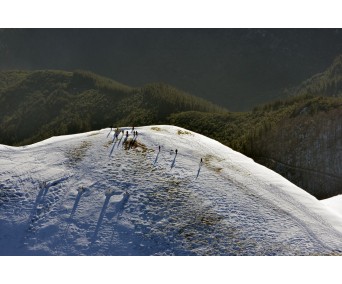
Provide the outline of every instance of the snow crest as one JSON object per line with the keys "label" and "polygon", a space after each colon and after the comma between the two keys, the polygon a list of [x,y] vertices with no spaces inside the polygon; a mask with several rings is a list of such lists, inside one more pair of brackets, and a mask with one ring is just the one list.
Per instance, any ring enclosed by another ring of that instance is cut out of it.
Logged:
{"label": "snow crest", "polygon": [[125,131],[115,138],[114,132],[109,129],[74,135],[55,137],[26,147],[9,147],[0,145],[0,255],[336,255],[342,254],[342,222],[340,217],[315,198],[277,174],[212,139],[176,126],[159,125],[135,128],[137,135],[129,128],[121,128]]}

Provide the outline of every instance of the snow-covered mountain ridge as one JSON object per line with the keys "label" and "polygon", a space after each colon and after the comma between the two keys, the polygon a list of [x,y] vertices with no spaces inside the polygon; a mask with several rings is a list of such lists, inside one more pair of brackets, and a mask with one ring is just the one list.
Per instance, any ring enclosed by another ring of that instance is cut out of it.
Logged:
{"label": "snow-covered mountain ridge", "polygon": [[323,255],[342,254],[342,219],[323,203],[277,174],[216,141],[199,134],[174,126],[159,125],[136,128],[138,136],[134,137],[131,128],[121,128],[129,133],[128,140],[122,133],[114,140],[114,132],[109,129],[74,135],[56,137],[31,145],[17,148],[0,145],[0,255]]}

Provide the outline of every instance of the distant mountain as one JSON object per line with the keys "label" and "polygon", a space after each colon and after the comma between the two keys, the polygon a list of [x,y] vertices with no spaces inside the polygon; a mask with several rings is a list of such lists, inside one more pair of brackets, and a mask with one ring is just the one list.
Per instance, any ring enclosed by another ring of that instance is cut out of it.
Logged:
{"label": "distant mountain", "polygon": [[0,255],[122,255],[126,256],[155,255],[214,255],[232,256],[237,255],[342,255],[342,217],[331,211],[314,197],[274,172],[212,139],[180,127],[165,125],[152,125],[136,128],[139,137],[134,137],[130,127],[122,128],[129,133],[127,141],[125,134],[113,139],[113,132],[109,128],[81,134],[53,138],[25,147],[11,147],[0,145]]}
{"label": "distant mountain", "polygon": [[338,56],[327,70],[314,76],[291,90],[287,90],[289,94],[288,98],[254,108],[253,112],[218,114],[208,114],[196,112],[179,113],[171,115],[171,123],[202,133],[220,141],[236,150],[248,155],[260,163],[281,174],[288,179],[320,199],[328,198],[342,193],[342,56]]}
{"label": "distant mountain", "polygon": [[58,71],[36,71],[30,72],[16,71],[0,72],[0,143],[12,145],[23,145],[39,141],[55,135],[68,134],[93,130],[109,126],[128,125],[139,125],[166,122],[166,118],[172,113],[192,110],[201,111],[222,112],[226,110],[203,99],[192,96],[165,84],[150,84],[140,88],[133,88],[89,72],[81,71],[72,72]]}
{"label": "distant mountain", "polygon": [[305,81],[296,88],[293,91],[295,95],[307,94],[319,96],[323,96],[342,97],[342,53],[340,56],[336,57],[332,65],[323,72],[316,75]]}
{"label": "distant mountain", "polygon": [[319,199],[330,197],[342,193],[342,127],[341,123],[342,113],[342,98],[327,98],[317,97],[299,103],[290,114],[286,115],[275,124],[272,120],[265,124],[265,128],[257,137],[254,142],[250,143],[251,147],[251,155],[258,162],[278,172],[299,186],[305,188],[308,192],[313,194]]}
{"label": "distant mountain", "polygon": [[219,114],[195,112],[185,112],[171,115],[171,123],[202,133],[223,143],[251,157],[258,162],[281,174],[319,199],[327,198],[342,193],[342,133],[341,129],[342,105],[342,98],[302,96],[282,101],[257,108],[252,112]]}
{"label": "distant mountain", "polygon": [[[20,71],[0,72],[0,143],[12,145],[25,145],[53,136],[88,131],[110,126],[134,125],[171,124],[180,126],[213,138],[271,168],[321,200],[342,193],[342,133],[341,128],[342,100],[337,91],[330,92],[331,88],[326,88],[333,80],[336,91],[341,83],[339,57],[327,71],[308,80],[300,86],[286,99],[260,106],[249,112],[230,112],[205,100],[187,94],[171,86],[163,84],[151,84],[138,88],[129,87],[107,78],[83,71],[68,72],[62,71],[41,71],[27,72]],[[303,86],[310,88],[318,92],[307,92]]]}
{"label": "distant mountain", "polygon": [[342,52],[342,29],[336,29],[1,29],[0,34],[0,70],[6,71],[15,69],[26,70],[52,69],[67,70],[84,69],[119,81],[131,86],[142,86],[151,82],[163,82],[177,87],[191,94],[207,99],[232,111],[245,111],[250,110],[257,105],[269,102],[275,99],[283,99],[286,94],[282,93],[282,89],[296,86],[309,77],[326,69],[334,58]]}
{"label": "distant mountain", "polygon": [[282,104],[290,111],[275,124],[269,124],[260,136],[252,144],[251,155],[259,162],[276,171],[314,195],[319,198],[328,198],[342,193],[342,55],[339,55],[327,70],[305,81],[294,89],[294,101],[303,98],[302,102],[296,104],[295,108],[289,108]]}

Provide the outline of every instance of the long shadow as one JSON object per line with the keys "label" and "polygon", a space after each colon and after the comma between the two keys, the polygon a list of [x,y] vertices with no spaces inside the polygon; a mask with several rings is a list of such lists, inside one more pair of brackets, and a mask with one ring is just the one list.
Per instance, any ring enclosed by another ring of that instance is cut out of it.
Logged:
{"label": "long shadow", "polygon": [[50,184],[43,184],[44,192],[43,190],[42,198],[44,198],[47,193],[50,186],[54,186],[55,184],[55,182],[54,182]]}
{"label": "long shadow", "polygon": [[107,195],[102,209],[98,220],[97,225],[95,230],[94,235],[92,239],[92,245],[96,240],[96,238],[98,233],[104,217],[105,213],[106,210],[109,203],[109,201],[111,197],[111,195]]}
{"label": "long shadow", "polygon": [[30,215],[30,219],[32,219],[33,215],[37,212],[37,207],[41,202],[44,196],[46,195],[47,191],[47,187],[46,185],[41,187],[39,192],[37,196]]}
{"label": "long shadow", "polygon": [[174,167],[177,155],[176,153],[173,161],[171,165],[171,169]]}
{"label": "long shadow", "polygon": [[31,213],[31,217],[30,218],[37,212],[37,208],[38,206],[46,195],[50,186],[46,183],[44,181],[44,183],[39,185],[40,189],[40,190],[37,196],[34,204],[33,209]]}
{"label": "long shadow", "polygon": [[74,217],[77,207],[82,195],[84,192],[84,190],[80,190],[77,195],[75,200],[73,208],[69,217],[69,221],[70,220]]}
{"label": "long shadow", "polygon": [[107,138],[108,138],[111,132],[112,131],[110,131],[107,136]]}
{"label": "long shadow", "polygon": [[[115,209],[115,214],[116,218],[114,219],[114,223],[116,223],[121,215],[124,209],[124,207],[128,200],[130,196],[128,192],[125,192],[123,197],[122,200],[117,203]],[[117,228],[114,225],[113,228],[112,232],[111,237],[107,251],[107,254],[109,254],[112,244],[114,236],[114,234]]]}
{"label": "long shadow", "polygon": [[74,205],[72,209],[71,213],[68,220],[69,220],[68,224],[65,229],[64,234],[64,239],[66,242],[66,239],[69,229],[71,222],[71,221],[74,217],[77,207],[82,195],[83,194],[85,190],[83,189],[81,190],[79,190],[75,200]]}
{"label": "long shadow", "polygon": [[202,165],[201,163],[200,163],[199,167],[196,178],[197,179],[199,175]]}
{"label": "long shadow", "polygon": [[131,148],[134,144],[137,138],[135,136],[131,141],[129,145],[129,148],[127,149],[131,149]]}
{"label": "long shadow", "polygon": [[123,147],[126,142],[128,138],[126,136],[124,140],[122,143]]}
{"label": "long shadow", "polygon": [[114,150],[115,146],[117,142],[116,140],[115,143],[114,142],[110,153],[109,156],[112,156],[112,154]]}
{"label": "long shadow", "polygon": [[160,150],[157,155],[153,164],[154,165],[157,163],[160,152]]}
{"label": "long shadow", "polygon": [[[27,224],[27,228],[26,230],[27,232],[30,230],[30,226],[38,219],[34,216],[37,214],[38,210],[38,205],[41,204],[42,201],[44,197],[47,193],[49,186],[45,183],[41,184],[39,184],[39,188],[40,188],[39,192],[33,205],[33,207],[29,217],[29,220]],[[23,237],[25,242],[26,237],[25,234]]]}
{"label": "long shadow", "polygon": [[121,136],[120,140],[117,142],[119,142],[117,148],[118,148],[122,140],[123,136]]}

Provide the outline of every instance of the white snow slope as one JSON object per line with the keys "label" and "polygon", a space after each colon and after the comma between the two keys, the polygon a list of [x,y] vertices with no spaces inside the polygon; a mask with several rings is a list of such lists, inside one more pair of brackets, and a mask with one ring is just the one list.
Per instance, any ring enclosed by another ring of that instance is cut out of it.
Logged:
{"label": "white snow slope", "polygon": [[332,210],[336,213],[340,215],[342,219],[342,195],[338,195],[327,199],[321,200],[322,203],[326,205]]}
{"label": "white snow slope", "polygon": [[[136,128],[139,133],[135,146],[130,148],[123,146],[124,138],[121,133],[117,141],[113,141],[113,132],[109,133],[109,129],[75,135],[56,137],[25,147],[11,147],[0,145],[0,255],[329,255],[342,254],[342,219],[315,198],[277,174],[214,140],[178,127],[161,125]],[[130,131],[128,140],[134,138],[130,128],[123,128]],[[178,149],[177,155],[172,150]]]}

